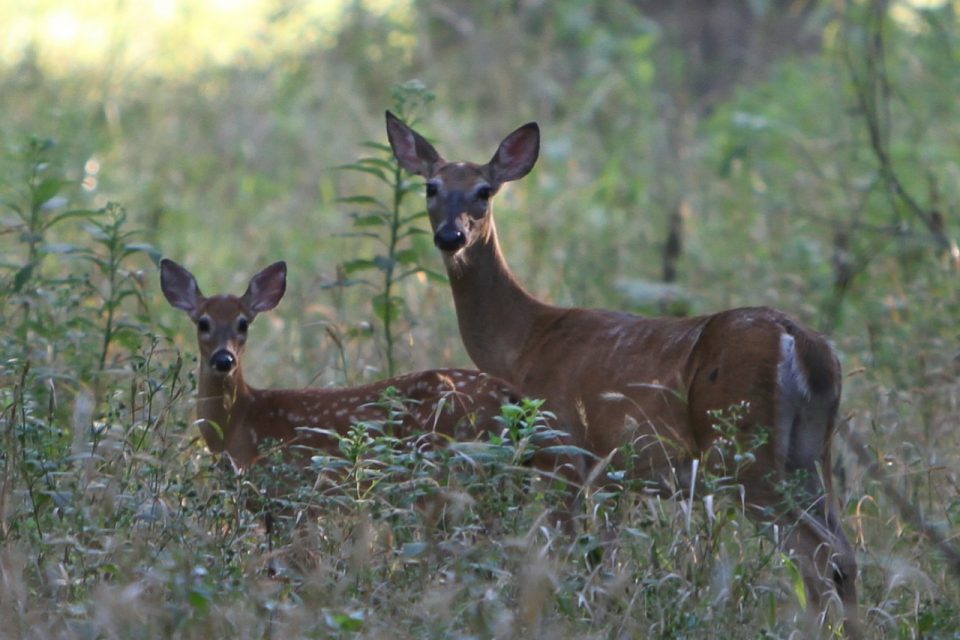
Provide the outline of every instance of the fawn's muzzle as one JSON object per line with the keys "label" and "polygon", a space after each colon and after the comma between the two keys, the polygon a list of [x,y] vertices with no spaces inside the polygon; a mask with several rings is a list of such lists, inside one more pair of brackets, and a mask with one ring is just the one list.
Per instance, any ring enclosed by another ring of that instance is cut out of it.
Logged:
{"label": "fawn's muzzle", "polygon": [[221,349],[212,354],[210,361],[211,367],[222,373],[229,373],[236,365],[236,359],[234,355],[225,349]]}

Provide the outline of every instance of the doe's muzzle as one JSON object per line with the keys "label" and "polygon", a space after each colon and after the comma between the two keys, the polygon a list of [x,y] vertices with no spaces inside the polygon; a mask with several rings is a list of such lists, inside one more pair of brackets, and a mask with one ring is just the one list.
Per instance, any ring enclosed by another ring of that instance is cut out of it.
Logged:
{"label": "doe's muzzle", "polygon": [[466,243],[466,237],[463,231],[453,227],[448,226],[440,229],[435,233],[434,240],[436,246],[443,251],[455,251],[462,248]]}

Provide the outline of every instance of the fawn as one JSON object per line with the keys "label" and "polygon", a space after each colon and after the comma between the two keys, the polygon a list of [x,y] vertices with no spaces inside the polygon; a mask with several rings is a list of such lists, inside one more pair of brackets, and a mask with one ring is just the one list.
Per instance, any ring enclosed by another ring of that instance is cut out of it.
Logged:
{"label": "fawn", "polygon": [[[223,295],[204,297],[192,273],[168,258],[160,263],[162,291],[171,305],[186,312],[196,325],[200,356],[197,405],[198,427],[211,452],[227,452],[237,467],[246,468],[258,461],[258,444],[269,438],[282,441],[289,452],[292,444],[299,450],[337,451],[337,439],[323,431],[345,434],[352,426],[363,422],[392,423],[395,436],[405,436],[421,430],[457,440],[473,439],[486,432],[502,430],[500,417],[502,404],[518,402],[521,396],[512,385],[481,372],[461,369],[439,369],[416,372],[365,385],[344,388],[256,389],[244,382],[242,358],[250,326],[258,314],[275,308],[286,289],[286,263],[276,262],[253,276],[243,296]],[[392,387],[404,401],[402,415],[390,417],[391,408],[380,402],[385,392]],[[303,465],[310,459],[304,455],[292,455]]]}

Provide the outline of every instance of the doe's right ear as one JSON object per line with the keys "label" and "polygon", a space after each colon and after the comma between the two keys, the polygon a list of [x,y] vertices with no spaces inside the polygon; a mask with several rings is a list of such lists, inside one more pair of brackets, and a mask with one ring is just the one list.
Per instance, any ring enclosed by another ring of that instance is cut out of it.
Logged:
{"label": "doe's right ear", "polygon": [[395,157],[401,166],[409,172],[428,178],[432,175],[436,166],[444,161],[443,159],[433,146],[422,136],[407,125],[391,112],[388,109],[385,113],[388,138]]}
{"label": "doe's right ear", "polygon": [[161,288],[168,302],[174,307],[186,311],[193,319],[204,298],[193,275],[186,269],[172,260],[165,258],[160,261],[161,277]]}

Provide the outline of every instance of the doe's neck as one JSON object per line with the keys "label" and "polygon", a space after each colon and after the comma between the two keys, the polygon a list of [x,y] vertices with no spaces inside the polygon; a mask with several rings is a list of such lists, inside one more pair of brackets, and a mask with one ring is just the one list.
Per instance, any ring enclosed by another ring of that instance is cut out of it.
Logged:
{"label": "doe's neck", "polygon": [[445,259],[450,281],[462,339],[469,355],[478,368],[487,373],[512,381],[516,380],[518,361],[538,319],[552,308],[536,299],[523,288],[510,270],[500,248],[495,227],[491,219],[488,233],[472,243],[458,256]]}

